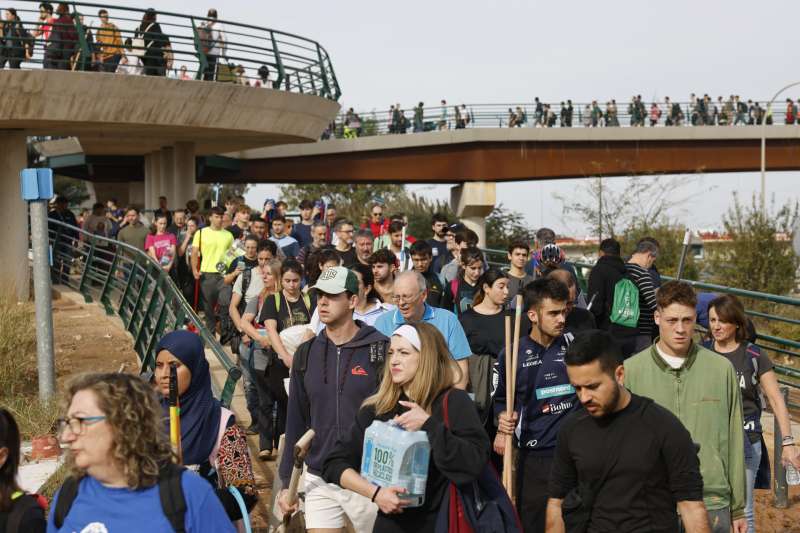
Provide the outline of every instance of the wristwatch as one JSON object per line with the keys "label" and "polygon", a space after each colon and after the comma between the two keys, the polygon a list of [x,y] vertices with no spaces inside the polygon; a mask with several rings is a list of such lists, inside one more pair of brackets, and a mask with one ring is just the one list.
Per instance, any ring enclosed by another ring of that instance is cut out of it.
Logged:
{"label": "wristwatch", "polygon": [[793,436],[786,436],[782,438],[782,446],[791,446],[795,445],[795,442]]}

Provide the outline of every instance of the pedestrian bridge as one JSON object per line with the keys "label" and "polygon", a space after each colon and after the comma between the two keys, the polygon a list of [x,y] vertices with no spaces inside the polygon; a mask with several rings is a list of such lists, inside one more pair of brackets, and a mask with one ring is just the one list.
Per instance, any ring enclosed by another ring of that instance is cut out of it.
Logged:
{"label": "pedestrian bridge", "polygon": [[[236,151],[225,155],[238,161],[238,168],[203,177],[204,181],[241,181],[266,183],[303,182],[345,182],[459,183],[473,181],[504,181],[615,176],[754,171],[760,170],[760,149],[762,125],[732,127],[716,126],[692,127],[615,128],[476,128],[329,140],[308,144],[294,144]],[[766,130],[766,169],[775,171],[800,169],[800,125],[767,125]]]}

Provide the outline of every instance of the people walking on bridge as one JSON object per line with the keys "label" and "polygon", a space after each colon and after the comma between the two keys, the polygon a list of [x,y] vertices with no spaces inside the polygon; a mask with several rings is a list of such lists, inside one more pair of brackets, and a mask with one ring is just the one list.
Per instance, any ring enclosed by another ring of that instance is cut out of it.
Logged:
{"label": "people walking on bridge", "polygon": [[703,480],[697,455],[691,435],[673,413],[649,399],[630,392],[625,388],[625,371],[620,348],[609,333],[595,330],[578,334],[564,356],[568,377],[584,409],[572,412],[561,424],[549,481],[546,531],[555,533],[573,530],[575,510],[563,504],[573,505],[575,496],[585,494],[585,479],[596,479],[591,488],[592,504],[585,526],[587,531],[675,531],[680,521],[684,531],[691,533],[710,533],[708,517],[703,500]]}
{"label": "people walking on bridge", "polygon": [[699,444],[700,467],[703,480],[703,495],[709,517],[712,533],[730,533],[732,525],[734,533],[745,533],[747,526],[744,513],[746,476],[743,445],[745,441],[741,398],[734,368],[727,359],[694,343],[692,339],[696,318],[696,295],[688,282],[668,281],[657,292],[657,308],[655,319],[660,334],[653,345],[625,361],[625,384],[633,394],[645,394],[677,416],[689,431],[694,442]]}
{"label": "people walking on bridge", "polygon": [[168,67],[166,54],[171,51],[171,43],[169,37],[163,33],[160,25],[157,21],[157,12],[151,8],[145,11],[141,23],[135,33],[134,42],[141,42],[142,49],[133,50],[135,55],[141,58],[143,66],[143,74],[150,76],[166,76]]}
{"label": "people walking on bridge", "polygon": [[414,109],[413,120],[413,132],[416,133],[425,131],[424,118],[424,102],[420,102]]}
{"label": "people walking on bridge", "polygon": [[787,407],[779,388],[777,377],[771,360],[759,347],[747,341],[748,324],[743,305],[735,295],[726,294],[716,298],[708,304],[709,330],[711,337],[704,346],[725,357],[734,367],[741,394],[744,420],[745,441],[744,448],[747,486],[744,512],[748,527],[747,533],[755,533],[754,500],[754,488],[770,489],[770,466],[762,433],[761,418],[763,406],[763,397],[767,398],[783,437],[780,455],[783,463],[800,469],[800,453],[792,435],[791,421]]}
{"label": "people walking on bridge", "polygon": [[[65,395],[68,407],[64,418],[58,421],[61,441],[71,450],[68,465],[71,475],[54,496],[48,520],[48,532],[69,533],[77,531],[152,532],[182,529],[188,533],[232,533],[236,530],[210,484],[196,474],[173,464],[173,452],[164,423],[165,418],[157,393],[152,385],[135,376],[119,373],[81,375],[68,384]],[[192,444],[187,450],[193,458],[196,444],[198,449],[217,437],[203,431],[207,426],[197,425],[184,442]],[[173,501],[179,496],[186,505],[180,507]],[[198,422],[202,413],[196,412]]]}
{"label": "people walking on bridge", "polygon": [[495,412],[498,416],[498,432],[494,442],[494,450],[501,456],[504,452],[507,435],[513,435],[513,444],[519,451],[516,466],[516,505],[525,533],[544,533],[548,493],[547,486],[554,457],[558,432],[566,416],[578,407],[578,402],[563,361],[573,335],[564,333],[569,293],[566,285],[554,279],[538,279],[525,287],[525,308],[532,325],[531,331],[520,338],[515,388],[515,412],[510,412],[506,405],[506,376],[505,349],[498,356],[498,384],[494,394]]}
{"label": "people walking on bridge", "polygon": [[63,2],[58,4],[55,13],[57,16],[50,24],[49,34],[46,41],[45,55],[44,60],[44,68],[63,70],[70,70],[70,60],[75,50],[78,40],[78,36],[74,21],[72,17],[69,13],[69,5]]}
{"label": "people walking on bridge", "polygon": [[123,43],[120,31],[116,25],[110,21],[108,12],[105,8],[98,11],[98,16],[100,20],[100,26],[97,30],[96,38],[98,46],[98,69],[102,72],[115,73],[123,55]]}
{"label": "people walking on bridge", "polygon": [[[383,376],[389,339],[371,326],[354,320],[354,311],[358,302],[359,284],[355,273],[343,267],[335,267],[326,271],[311,289],[316,293],[319,318],[325,327],[317,336],[298,347],[294,357],[290,378],[285,450],[292,450],[298,439],[309,429],[315,430],[314,445],[306,458],[305,491],[305,513],[306,527],[311,530],[339,530],[345,527],[345,515],[352,521],[355,531],[371,531],[378,507],[368,498],[322,479],[324,463],[340,439],[345,438],[364,400],[376,392]],[[284,514],[294,510],[286,498],[293,462],[292,453],[284,453],[278,469],[283,488],[278,497],[279,506]]]}
{"label": "people walking on bridge", "polygon": [[216,79],[217,65],[220,57],[225,57],[227,48],[227,39],[222,24],[218,20],[217,10],[212,8],[208,10],[207,17],[208,21],[201,25],[198,31],[200,44],[202,52],[206,58],[207,64],[203,74],[203,79],[207,81],[212,81]]}
{"label": "people walking on bridge", "polygon": [[116,239],[121,242],[129,245],[138,250],[145,251],[145,244],[147,237],[150,233],[150,229],[142,223],[139,210],[135,206],[130,206],[125,209],[125,215]]}
{"label": "people walking on bridge", "polygon": [[213,487],[231,522],[235,522],[243,518],[241,509],[229,487],[233,487],[240,493],[248,512],[253,508],[258,498],[250,457],[244,432],[237,424],[234,413],[224,407],[213,397],[210,372],[202,340],[196,333],[185,330],[178,330],[166,334],[157,345],[154,378],[155,385],[161,397],[161,404],[164,415],[162,429],[165,435],[170,435],[169,403],[171,366],[175,365],[180,406],[181,455],[184,465],[195,471]]}
{"label": "people walking on bridge", "polygon": [[7,62],[10,69],[19,69],[23,61],[32,56],[33,38],[23,25],[17,13],[16,9],[7,7],[4,11],[4,18],[0,27],[0,69],[4,68]]}
{"label": "people walking on bridge", "polygon": [[[437,530],[437,520],[442,509],[447,513],[451,482],[459,486],[467,485],[478,478],[489,457],[490,444],[472,401],[464,391],[458,389],[456,373],[442,335],[434,326],[425,323],[404,324],[391,332],[391,341],[379,390],[367,399],[359,410],[349,431],[345,432],[325,460],[322,477],[329,483],[336,484],[375,502],[379,509],[373,532],[401,532],[432,533]],[[386,422],[393,420],[407,431],[426,431],[430,447],[430,460],[428,464],[424,503],[417,507],[409,507],[404,498],[404,490],[397,487],[377,487],[360,475],[363,445],[366,430],[376,420]]]}
{"label": "people walking on bridge", "polygon": [[218,302],[220,292],[223,287],[223,272],[228,268],[224,257],[233,244],[233,235],[222,227],[222,217],[225,211],[220,207],[213,207],[210,212],[209,219],[209,225],[197,231],[192,239],[192,247],[191,264],[194,277],[199,282],[202,295],[206,327],[213,333],[216,329],[217,318],[215,307]]}
{"label": "people walking on bridge", "polygon": [[440,103],[440,117],[438,123],[438,129],[441,130],[449,129],[448,119],[447,102],[443,99]]}
{"label": "people walking on bridge", "polygon": [[167,217],[162,214],[155,217],[154,226],[154,231],[149,234],[146,238],[144,247],[150,257],[152,257],[171,278],[176,279],[176,270],[175,265],[177,257],[177,240],[174,234],[167,231]]}

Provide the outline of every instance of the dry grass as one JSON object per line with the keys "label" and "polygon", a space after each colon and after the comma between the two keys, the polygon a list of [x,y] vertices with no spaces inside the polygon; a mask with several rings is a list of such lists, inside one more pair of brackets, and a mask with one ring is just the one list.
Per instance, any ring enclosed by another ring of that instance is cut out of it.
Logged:
{"label": "dry grass", "polygon": [[43,404],[38,401],[37,394],[36,338],[35,329],[35,316],[33,305],[29,303],[17,303],[14,298],[0,295],[0,404],[12,412],[19,424],[24,440],[33,436],[50,432],[57,415],[57,406],[55,402]]}

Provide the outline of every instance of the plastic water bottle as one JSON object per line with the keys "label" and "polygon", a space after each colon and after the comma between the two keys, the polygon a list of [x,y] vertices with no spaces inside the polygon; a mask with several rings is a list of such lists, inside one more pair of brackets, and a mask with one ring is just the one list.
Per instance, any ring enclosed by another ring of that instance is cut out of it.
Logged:
{"label": "plastic water bottle", "polygon": [[786,480],[788,485],[800,485],[800,472],[792,465],[790,464],[785,466],[786,474]]}
{"label": "plastic water bottle", "polygon": [[392,486],[405,488],[407,492],[400,497],[410,501],[409,507],[417,507],[424,504],[430,455],[430,445],[425,431],[407,431],[392,422],[384,422],[375,420],[365,431],[361,474],[372,483],[382,487]]}

